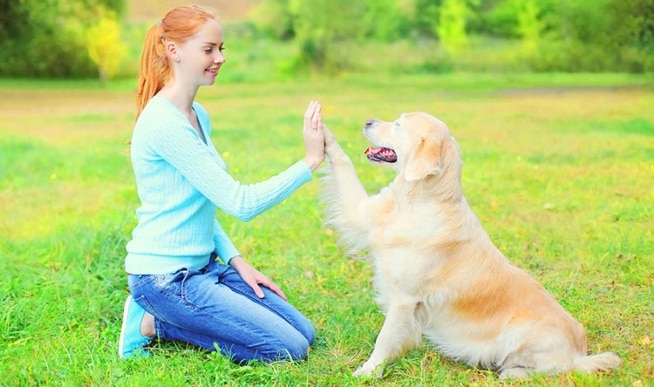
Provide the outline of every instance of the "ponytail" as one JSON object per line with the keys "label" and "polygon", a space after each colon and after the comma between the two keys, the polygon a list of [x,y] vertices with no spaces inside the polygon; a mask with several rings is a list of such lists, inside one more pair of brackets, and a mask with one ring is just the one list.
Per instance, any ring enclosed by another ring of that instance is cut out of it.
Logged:
{"label": "ponytail", "polygon": [[154,25],[147,31],[141,55],[140,74],[139,72],[137,91],[137,118],[147,103],[157,92],[161,90],[170,76],[171,72],[170,64],[168,60],[163,42],[164,41],[163,30],[160,22]]}
{"label": "ponytail", "polygon": [[172,75],[172,69],[165,50],[165,41],[170,40],[181,44],[194,35],[204,24],[209,19],[215,19],[212,12],[198,5],[183,5],[172,9],[159,22],[155,24],[147,31],[144,41],[137,87],[136,104],[138,117],[150,99],[161,90]]}

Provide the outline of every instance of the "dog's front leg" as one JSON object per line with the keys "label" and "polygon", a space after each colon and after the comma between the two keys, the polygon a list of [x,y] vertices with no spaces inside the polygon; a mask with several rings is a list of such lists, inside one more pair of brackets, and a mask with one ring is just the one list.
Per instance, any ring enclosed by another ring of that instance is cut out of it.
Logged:
{"label": "dog's front leg", "polygon": [[394,306],[390,305],[382,328],[377,338],[374,349],[369,359],[358,369],[354,372],[354,376],[368,376],[381,377],[386,363],[398,357],[408,349],[415,346],[420,342],[421,336],[420,324],[415,315],[417,304],[409,303]]}
{"label": "dog's front leg", "polygon": [[340,145],[331,131],[325,127],[325,133],[326,151],[329,161],[327,172],[322,182],[322,198],[326,205],[326,223],[332,226],[349,240],[345,241],[354,250],[363,250],[365,246],[358,245],[367,239],[368,223],[369,215],[366,214],[366,206],[368,195],[360,181],[352,162]]}
{"label": "dog's front leg", "polygon": [[338,194],[342,196],[346,195],[348,199],[360,202],[365,199],[368,195],[360,181],[353,164],[351,160],[344,151],[336,139],[333,133],[326,127],[324,129],[325,133],[326,153],[329,159],[330,173],[333,185],[339,190]]}

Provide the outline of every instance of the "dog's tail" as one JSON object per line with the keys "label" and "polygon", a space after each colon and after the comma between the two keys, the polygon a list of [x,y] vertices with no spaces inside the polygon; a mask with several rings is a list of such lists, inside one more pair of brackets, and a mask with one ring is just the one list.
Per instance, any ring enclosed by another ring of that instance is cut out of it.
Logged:
{"label": "dog's tail", "polygon": [[589,373],[599,371],[607,371],[616,368],[621,364],[621,360],[618,355],[612,352],[606,352],[598,354],[577,357],[574,361],[574,368],[577,370]]}

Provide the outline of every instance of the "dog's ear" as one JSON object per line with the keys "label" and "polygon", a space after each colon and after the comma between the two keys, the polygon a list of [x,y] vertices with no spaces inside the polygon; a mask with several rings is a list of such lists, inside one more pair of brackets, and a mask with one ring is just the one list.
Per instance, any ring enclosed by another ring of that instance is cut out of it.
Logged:
{"label": "dog's ear", "polygon": [[409,181],[417,181],[425,178],[430,175],[435,175],[441,172],[441,161],[440,146],[436,141],[429,139],[423,137],[408,158],[405,170],[405,179]]}

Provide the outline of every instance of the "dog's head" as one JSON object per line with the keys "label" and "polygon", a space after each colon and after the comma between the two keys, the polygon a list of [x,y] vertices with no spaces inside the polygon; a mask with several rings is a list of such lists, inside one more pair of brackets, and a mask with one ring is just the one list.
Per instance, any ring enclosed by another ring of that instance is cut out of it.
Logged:
{"label": "dog's head", "polygon": [[458,146],[444,123],[431,115],[422,112],[402,113],[397,120],[389,122],[372,119],[367,120],[363,129],[365,137],[374,145],[366,149],[365,153],[370,162],[394,169],[408,181],[416,181],[425,179],[431,176],[439,176],[447,166],[450,160],[457,163],[460,159]]}

